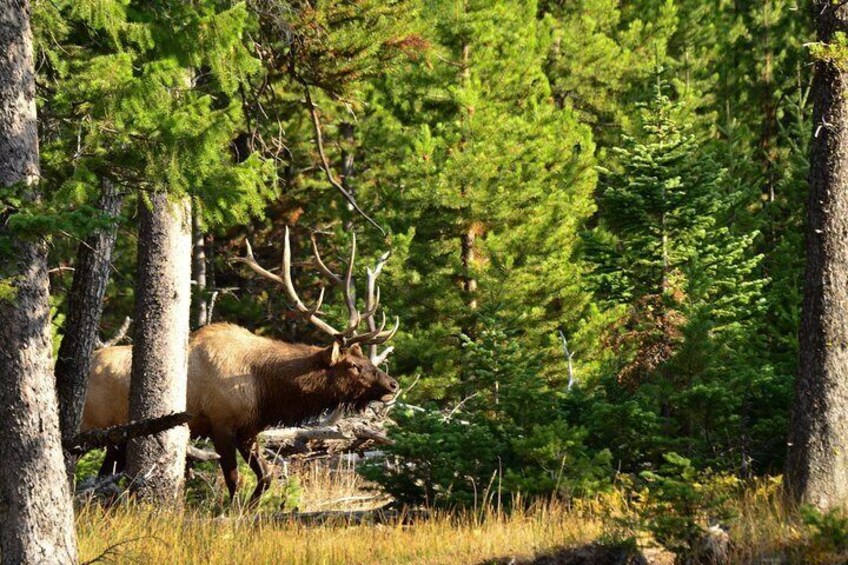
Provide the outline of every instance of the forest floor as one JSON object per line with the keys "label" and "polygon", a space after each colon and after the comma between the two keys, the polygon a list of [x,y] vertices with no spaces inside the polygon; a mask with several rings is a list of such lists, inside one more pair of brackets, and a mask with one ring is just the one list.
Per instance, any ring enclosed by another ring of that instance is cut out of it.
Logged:
{"label": "forest floor", "polygon": [[[423,563],[432,564],[516,564],[643,563],[672,565],[675,557],[632,528],[637,514],[627,496],[617,491],[586,500],[537,503],[506,513],[491,505],[463,513],[430,512],[426,515],[407,514],[380,520],[380,513],[365,513],[388,502],[349,467],[330,468],[312,465],[295,470],[287,487],[282,484],[264,500],[258,511],[224,503],[220,481],[195,480],[191,488],[203,503],[190,502],[183,512],[119,502],[108,509],[94,502],[81,507],[77,521],[82,560],[114,563],[201,564],[265,563],[322,564]],[[731,541],[729,563],[781,564],[786,563],[848,563],[848,554],[839,551],[838,526],[831,532],[807,526],[797,514],[785,512],[774,488],[751,488],[735,502],[737,516],[728,524]],[[284,511],[280,505],[287,499],[297,499],[297,512]],[[249,492],[249,483],[241,491]]]}

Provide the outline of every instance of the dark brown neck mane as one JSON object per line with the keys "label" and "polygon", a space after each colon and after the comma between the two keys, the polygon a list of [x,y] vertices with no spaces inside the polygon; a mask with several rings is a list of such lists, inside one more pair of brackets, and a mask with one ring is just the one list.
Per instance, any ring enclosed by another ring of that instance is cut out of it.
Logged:
{"label": "dark brown neck mane", "polygon": [[257,382],[257,402],[258,412],[255,424],[257,430],[280,424],[289,426],[298,425],[323,413],[354,401],[358,392],[350,388],[350,380],[331,375],[324,348],[301,344],[290,344],[276,341],[262,353],[261,358],[254,360],[251,367]]}

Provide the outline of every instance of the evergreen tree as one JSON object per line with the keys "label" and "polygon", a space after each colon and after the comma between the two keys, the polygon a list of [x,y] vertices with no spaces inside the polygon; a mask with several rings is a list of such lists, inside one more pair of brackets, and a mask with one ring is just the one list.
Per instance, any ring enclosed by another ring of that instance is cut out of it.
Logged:
{"label": "evergreen tree", "polygon": [[[729,225],[730,212],[739,201],[740,195],[728,190],[723,171],[711,156],[698,145],[689,125],[679,122],[680,109],[663,94],[658,83],[656,94],[642,111],[642,136],[626,139],[626,146],[616,151],[620,169],[603,171],[599,201],[600,223],[587,239],[587,252],[596,264],[592,278],[599,298],[611,305],[625,310],[613,334],[623,360],[615,369],[619,384],[636,392],[637,396],[666,420],[666,432],[707,457],[705,450],[717,451],[715,434],[738,414],[744,376],[729,378],[751,352],[743,347],[761,306],[762,283],[754,273],[760,258],[751,251],[756,232],[738,234]],[[716,404],[711,396],[720,395],[725,404]]]}
{"label": "evergreen tree", "polygon": [[379,83],[369,96],[369,111],[363,119],[363,144],[374,149],[363,156],[358,186],[365,199],[377,194],[384,208],[381,215],[391,228],[396,254],[391,288],[385,294],[404,315],[406,338],[398,359],[405,373],[425,366],[431,377],[421,391],[441,397],[446,387],[464,378],[459,359],[461,333],[474,339],[478,310],[496,306],[501,317],[526,329],[519,338],[524,346],[547,348],[546,367],[553,375],[566,375],[555,331],[558,327],[579,335],[581,314],[587,309],[587,296],[581,289],[579,260],[573,256],[579,228],[593,210],[591,195],[595,180],[592,164],[594,148],[589,130],[579,124],[574,110],[556,107],[543,68],[550,40],[548,30],[538,25],[533,3],[441,2],[427,2],[421,9],[423,28],[430,30],[424,64],[414,61]]}
{"label": "evergreen tree", "polygon": [[579,111],[581,120],[593,125],[596,136],[602,144],[604,139],[615,140],[619,126],[629,128],[633,122],[635,104],[645,96],[641,91],[645,83],[652,75],[657,64],[661,64],[668,56],[669,42],[678,28],[678,7],[673,2],[651,2],[650,9],[629,9],[611,1],[581,0],[574,2],[549,1],[539,2],[543,23],[552,27],[553,37],[546,68],[555,96],[560,103],[570,105]]}
{"label": "evergreen tree", "polygon": [[15,222],[20,209],[38,209],[41,198],[34,59],[29,2],[3,1],[0,5],[0,49],[4,54],[0,62],[0,237],[0,333],[3,360],[0,364],[0,408],[6,420],[0,432],[0,451],[4,464],[0,470],[0,523],[0,557],[6,563],[72,563],[77,561],[77,548],[74,529],[73,506],[63,467],[56,389],[52,376],[53,351],[51,345],[47,243],[42,233],[29,233]]}

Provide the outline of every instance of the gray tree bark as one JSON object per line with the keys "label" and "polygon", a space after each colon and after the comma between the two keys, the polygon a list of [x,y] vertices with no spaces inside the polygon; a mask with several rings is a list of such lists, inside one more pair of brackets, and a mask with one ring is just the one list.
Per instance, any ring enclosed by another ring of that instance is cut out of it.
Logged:
{"label": "gray tree bark", "polygon": [[[0,413],[3,419],[0,429],[0,559],[5,563],[74,563],[77,556],[72,505],[64,470],[53,369],[46,248],[46,241],[13,233],[8,227],[9,210],[0,202],[0,281],[11,283],[14,296],[0,301]],[[38,202],[39,160],[32,39],[29,2],[21,0],[0,0],[0,187],[20,187],[19,194],[30,202]]]}
{"label": "gray tree bark", "polygon": [[[71,290],[68,300],[68,309],[63,331],[64,335],[58,353],[54,372],[57,384],[59,400],[60,424],[63,444],[68,444],[78,434],[85,400],[92,355],[99,337],[99,325],[103,307],[103,300],[109,278],[112,254],[117,234],[117,223],[108,228],[98,231],[87,238],[79,245]],[[119,215],[125,196],[109,181],[104,178],[101,182],[101,192],[97,208],[114,219]],[[73,479],[76,458],[66,451],[66,464],[69,480]]]}
{"label": "gray tree bark", "polygon": [[[810,189],[808,207],[805,287],[800,332],[800,361],[793,404],[786,477],[789,495],[797,502],[812,504],[822,510],[848,507],[848,96],[848,73],[844,70],[846,61],[817,60],[813,88],[814,110],[814,128],[811,151]],[[817,0],[814,4],[819,42],[831,42],[837,32],[848,32],[848,7],[825,0]]]}
{"label": "gray tree bark", "polygon": [[[135,326],[130,395],[130,420],[148,419],[184,411],[186,406],[187,356],[191,295],[191,252],[192,248],[190,199],[175,201],[163,193],[152,194],[150,207],[142,203],[139,212],[138,264],[136,286]],[[146,500],[181,504],[188,428],[183,425],[154,435],[129,441],[127,471],[132,480],[133,491],[140,497]]]}
{"label": "gray tree bark", "polygon": [[196,328],[203,327],[209,323],[207,296],[207,272],[206,239],[204,234],[198,217],[200,213],[199,205],[193,208],[192,220],[193,236],[194,240],[193,247],[193,274],[195,286],[195,292],[197,308]]}

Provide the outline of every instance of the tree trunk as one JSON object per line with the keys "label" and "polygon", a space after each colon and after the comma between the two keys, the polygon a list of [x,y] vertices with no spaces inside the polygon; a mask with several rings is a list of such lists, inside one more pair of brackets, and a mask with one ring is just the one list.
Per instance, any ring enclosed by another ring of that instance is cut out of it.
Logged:
{"label": "tree trunk", "polygon": [[[9,230],[7,211],[0,204],[0,283],[14,294],[0,299],[0,436],[0,556],[4,563],[74,563],[77,558],[72,505],[64,470],[53,369],[46,246],[42,239],[22,238]],[[0,0],[0,158],[0,187],[20,186],[18,193],[31,203],[38,200],[39,161],[32,37],[29,20],[29,2],[17,0]]]}
{"label": "tree trunk", "polygon": [[[108,228],[94,233],[79,245],[71,291],[68,300],[68,311],[63,330],[64,336],[61,343],[54,372],[58,389],[60,420],[63,444],[69,442],[78,434],[84,406],[92,355],[97,343],[105,293],[111,265],[111,258],[117,234],[117,223]],[[119,214],[125,197],[109,180],[103,179],[101,183],[101,193],[97,209],[115,219]],[[66,451],[66,463],[69,479],[72,483],[76,458]]]}
{"label": "tree trunk", "polygon": [[[800,361],[793,406],[786,476],[788,491],[795,501],[812,504],[822,510],[846,506],[848,502],[848,351],[848,192],[848,76],[843,61],[817,60],[813,91],[815,128],[812,141],[806,253],[806,274],[799,341]],[[848,8],[835,5],[828,0],[815,1],[819,41],[830,42],[837,32],[848,33]]]}
{"label": "tree trunk", "polygon": [[[472,265],[475,251],[476,228],[472,219],[460,237],[461,241],[462,284],[469,310],[476,310],[477,306],[476,292],[477,288],[477,282],[472,273],[473,269]],[[463,44],[461,54],[461,67],[460,78],[462,86],[466,86],[470,79],[470,48],[469,44]],[[459,189],[463,199],[467,198],[467,189],[464,185]],[[462,146],[466,142],[463,138]],[[464,332],[467,336],[471,332]]]}
{"label": "tree trunk", "polygon": [[[186,406],[187,366],[187,351],[190,313],[191,251],[192,246],[190,201],[186,198],[174,203],[163,192],[151,195],[151,205],[140,204],[139,223],[138,266],[136,286],[135,334],[130,393],[130,420],[148,419],[184,411]],[[133,440],[129,443],[127,469],[135,493],[143,499],[181,504],[188,429],[185,425],[155,435]]]}
{"label": "tree trunk", "polygon": [[467,228],[461,237],[461,261],[463,277],[463,290],[465,294],[468,307],[471,310],[477,310],[477,301],[476,297],[477,289],[477,281],[472,274],[473,268],[474,248],[476,237],[475,225]]}
{"label": "tree trunk", "polygon": [[197,307],[196,312],[197,316],[196,321],[196,328],[204,327],[209,322],[207,298],[207,267],[206,246],[205,237],[202,230],[198,216],[200,212],[199,206],[194,206],[192,217],[193,236],[194,240],[193,247],[193,274],[195,286],[195,292]]}

